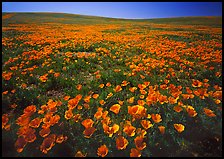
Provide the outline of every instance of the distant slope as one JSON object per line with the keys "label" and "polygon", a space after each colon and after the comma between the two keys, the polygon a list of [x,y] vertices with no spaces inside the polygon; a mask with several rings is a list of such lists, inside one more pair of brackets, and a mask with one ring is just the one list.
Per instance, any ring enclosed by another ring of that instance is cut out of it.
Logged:
{"label": "distant slope", "polygon": [[160,24],[166,24],[187,25],[204,25],[216,27],[222,27],[222,17],[187,17],[169,18],[147,19],[128,19],[110,18],[95,16],[90,16],[74,14],[60,13],[46,13],[38,12],[28,13],[22,12],[24,13],[9,12],[11,13],[2,13],[2,25],[4,26],[9,24],[13,24],[34,23],[53,23],[74,24],[115,24],[120,23],[118,24],[133,23],[146,22]]}

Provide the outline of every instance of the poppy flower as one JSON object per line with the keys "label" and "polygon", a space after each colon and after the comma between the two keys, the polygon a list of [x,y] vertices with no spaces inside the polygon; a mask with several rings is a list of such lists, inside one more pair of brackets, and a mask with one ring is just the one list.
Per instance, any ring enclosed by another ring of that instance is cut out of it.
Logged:
{"label": "poppy flower", "polygon": [[152,120],[156,123],[158,123],[162,121],[161,116],[160,114],[151,114]]}
{"label": "poppy flower", "polygon": [[8,122],[9,121],[8,114],[3,114],[2,117],[2,128],[4,128],[4,127]]}
{"label": "poppy flower", "polygon": [[86,157],[86,155],[85,155],[80,151],[78,151],[75,155],[75,157]]}
{"label": "poppy flower", "polygon": [[149,120],[141,120],[141,124],[143,127],[143,128],[147,130],[148,129],[153,126]]}
{"label": "poppy flower", "polygon": [[179,113],[180,112],[183,110],[180,106],[174,106],[173,109],[174,110]]}
{"label": "poppy flower", "polygon": [[110,111],[115,112],[113,113],[118,114],[121,106],[118,104],[114,104],[110,109]]}
{"label": "poppy flower", "polygon": [[60,73],[54,73],[54,77],[58,78],[56,77],[60,76]]}
{"label": "poppy flower", "polygon": [[138,84],[138,88],[141,90],[145,89],[147,86],[144,84]]}
{"label": "poppy flower", "polygon": [[17,141],[16,139],[15,147],[18,153],[21,153],[26,145],[27,143],[27,142],[23,136],[19,136],[21,137],[18,137]]}
{"label": "poppy flower", "polygon": [[198,80],[194,80],[193,78],[193,81],[192,86],[195,87],[201,87],[203,83]]}
{"label": "poppy flower", "polygon": [[109,82],[105,84],[107,85],[105,86],[110,87],[111,85],[111,83]]}
{"label": "poppy flower", "polygon": [[99,87],[102,88],[104,87],[104,84],[100,84]]}
{"label": "poppy flower", "polygon": [[91,137],[96,130],[97,129],[93,127],[89,127],[85,129],[83,133],[84,135],[84,137],[89,138]]}
{"label": "poppy flower", "polygon": [[185,127],[184,125],[180,124],[174,124],[174,128],[180,133],[184,131]]}
{"label": "poppy flower", "polygon": [[144,106],[146,102],[143,100],[139,100],[137,101],[138,105]]}
{"label": "poppy flower", "polygon": [[191,106],[187,106],[186,111],[187,111],[189,116],[191,117],[195,117],[197,114],[197,113],[193,107]]}
{"label": "poppy flower", "polygon": [[129,88],[129,89],[133,94],[136,89],[137,91],[137,87],[133,87]]}
{"label": "poppy flower", "polygon": [[111,97],[112,95],[113,97],[113,93],[109,93],[106,98],[107,99]]}
{"label": "poppy flower", "polygon": [[29,124],[30,127],[37,128],[39,127],[41,122],[42,122],[42,119],[37,117],[38,118],[33,119]]}
{"label": "poppy flower", "polygon": [[56,139],[56,143],[60,143],[58,144],[62,143],[62,142],[67,140],[67,136],[65,136],[61,134],[62,135],[58,135]]}
{"label": "poppy flower", "polygon": [[66,111],[65,110],[65,115],[64,116],[66,120],[68,120],[72,118],[73,117],[73,113],[71,109]]}
{"label": "poppy flower", "polygon": [[132,97],[128,99],[127,98],[127,102],[131,104],[132,103],[134,102],[134,98],[136,97]]}
{"label": "poppy flower", "polygon": [[133,126],[131,125],[125,125],[123,131],[124,132],[129,136],[134,136],[135,135],[135,131],[137,129]]}
{"label": "poppy flower", "polygon": [[81,120],[81,115],[79,114],[75,114],[73,117],[74,121],[77,122],[80,120]]}
{"label": "poppy flower", "polygon": [[100,112],[99,109],[94,115],[94,116],[98,121],[100,119],[103,114],[101,110]]}
{"label": "poppy flower", "polygon": [[176,101],[180,98],[178,97],[179,98],[174,98],[170,96],[168,99],[168,100],[170,104],[174,104],[178,102]]}
{"label": "poppy flower", "polygon": [[115,124],[111,127],[110,127],[105,123],[103,123],[104,134],[105,133],[109,135],[109,137],[113,137],[111,136],[116,133],[119,129],[119,125]]}
{"label": "poppy flower", "polygon": [[119,85],[117,85],[113,90],[116,92],[118,92],[122,90],[122,87]]}
{"label": "poppy flower", "polygon": [[93,94],[92,98],[93,97],[95,99],[97,99],[99,96],[99,94]]}
{"label": "poppy flower", "polygon": [[134,117],[134,118],[139,119],[142,117],[146,116],[146,111],[147,109],[142,106],[138,105],[133,105],[135,106],[128,106],[128,113]]}
{"label": "poppy flower", "polygon": [[79,83],[76,87],[77,90],[81,90],[82,89],[82,85],[80,84]]}
{"label": "poppy flower", "polygon": [[116,142],[116,146],[118,150],[121,150],[126,149],[126,148],[128,144],[129,143],[127,139],[122,136],[118,136],[120,137],[117,137]]}
{"label": "poppy flower", "polygon": [[91,96],[86,96],[84,99],[85,102],[87,103],[91,102],[90,101]]}
{"label": "poppy flower", "polygon": [[158,96],[158,102],[159,100],[160,104],[168,103],[167,96],[161,95]]}
{"label": "poppy flower", "polygon": [[23,110],[24,114],[28,115],[26,116],[31,116],[32,114],[36,112],[36,106],[34,105],[29,105],[31,106],[27,106],[24,110],[24,112]]}
{"label": "poppy flower", "polygon": [[82,121],[82,125],[86,128],[88,128],[92,127],[94,123],[92,119],[86,119]]}
{"label": "poppy flower", "polygon": [[26,135],[24,137],[26,141],[31,143],[35,141],[36,140],[36,136],[34,132],[32,133],[26,133]]}
{"label": "poppy flower", "polygon": [[39,131],[39,135],[44,138],[45,137],[49,135],[51,131],[49,127],[48,128],[42,129]]}
{"label": "poppy flower", "polygon": [[204,98],[209,96],[208,92],[207,94],[207,89],[197,89],[199,90],[195,90],[193,91],[195,95],[200,97],[202,99],[206,99]]}
{"label": "poppy flower", "polygon": [[100,146],[97,151],[97,155],[103,157],[105,157],[108,153],[108,149],[106,145],[105,144],[101,146]]}
{"label": "poppy flower", "polygon": [[30,117],[25,114],[21,115],[16,121],[16,124],[20,126],[24,126],[29,124],[30,121]]}
{"label": "poppy flower", "polygon": [[163,126],[158,126],[158,128],[161,134],[164,134],[165,132],[165,127]]}
{"label": "poppy flower", "polygon": [[144,83],[143,81],[144,85],[149,86],[150,82],[149,81],[145,81]]}
{"label": "poppy flower", "polygon": [[66,96],[65,95],[64,100],[68,101],[66,100],[69,100],[70,96]]}
{"label": "poppy flower", "polygon": [[205,108],[203,108],[205,114],[210,117],[215,117],[217,115],[214,114],[212,110]]}
{"label": "poppy flower", "polygon": [[143,141],[143,136],[137,136],[134,140],[136,147],[138,150],[142,150],[146,147],[146,143],[144,142]]}
{"label": "poppy flower", "polygon": [[47,154],[48,151],[52,149],[52,148],[55,144],[56,136],[55,134],[52,134],[50,135],[46,138],[44,139],[40,147],[40,150],[45,154]]}
{"label": "poppy flower", "polygon": [[138,149],[134,148],[132,148],[130,153],[130,157],[141,157],[141,153]]}

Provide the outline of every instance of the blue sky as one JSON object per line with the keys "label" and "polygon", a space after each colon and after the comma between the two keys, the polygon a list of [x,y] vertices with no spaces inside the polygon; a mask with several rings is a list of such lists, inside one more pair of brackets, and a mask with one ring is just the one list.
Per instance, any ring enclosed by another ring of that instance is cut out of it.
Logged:
{"label": "blue sky", "polygon": [[139,18],[137,19],[144,18],[162,18],[171,17],[194,16],[222,16],[222,2],[2,2],[2,12],[58,12],[89,15],[118,18]]}

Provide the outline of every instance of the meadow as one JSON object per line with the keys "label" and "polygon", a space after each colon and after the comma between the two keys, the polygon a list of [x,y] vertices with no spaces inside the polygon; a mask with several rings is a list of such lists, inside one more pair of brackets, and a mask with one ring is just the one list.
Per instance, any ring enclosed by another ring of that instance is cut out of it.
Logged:
{"label": "meadow", "polygon": [[173,157],[207,157],[222,156],[222,17],[191,17],[167,19],[135,20],[129,20],[67,14],[45,13],[2,13],[2,156],[25,157],[118,157],[160,157],[164,156]]}

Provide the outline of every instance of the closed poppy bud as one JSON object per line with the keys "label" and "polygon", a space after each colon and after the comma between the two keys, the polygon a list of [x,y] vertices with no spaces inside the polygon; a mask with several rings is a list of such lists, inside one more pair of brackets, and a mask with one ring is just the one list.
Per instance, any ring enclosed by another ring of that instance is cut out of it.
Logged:
{"label": "closed poppy bud", "polygon": [[158,126],[158,128],[161,134],[164,134],[165,132],[165,127],[163,126]]}
{"label": "closed poppy bud", "polygon": [[215,117],[217,115],[214,114],[212,110],[205,108],[203,108],[205,114],[210,117]]}
{"label": "closed poppy bud", "polygon": [[105,157],[108,153],[108,149],[106,145],[102,145],[102,146],[98,148],[97,153],[98,156]]}

